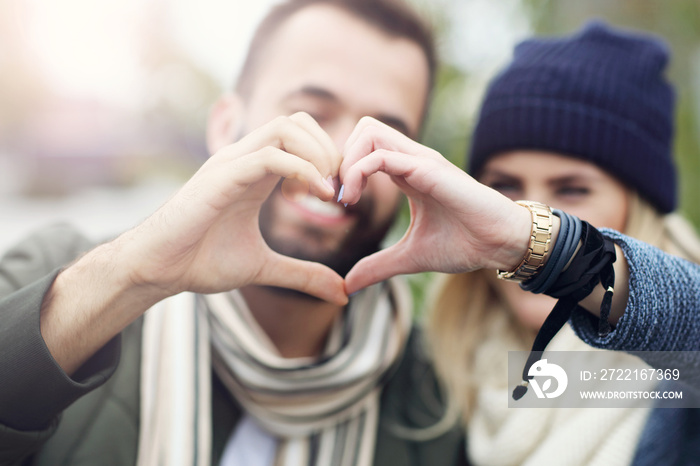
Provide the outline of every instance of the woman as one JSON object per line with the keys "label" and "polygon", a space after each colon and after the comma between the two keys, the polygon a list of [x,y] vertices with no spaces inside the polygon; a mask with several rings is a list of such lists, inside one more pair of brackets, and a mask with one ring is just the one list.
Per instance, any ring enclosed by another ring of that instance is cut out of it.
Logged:
{"label": "woman", "polygon": [[[410,198],[413,222],[402,242],[358,264],[347,278],[349,292],[392,274],[431,270],[455,273],[441,279],[430,315],[429,331],[437,369],[445,381],[451,398],[461,407],[467,430],[469,460],[474,464],[654,464],[648,440],[655,436],[657,460],[670,465],[694,458],[692,441],[683,441],[689,431],[697,431],[699,421],[683,410],[671,414],[649,409],[508,409],[507,401],[511,388],[505,379],[508,350],[529,350],[548,324],[544,321],[558,301],[546,295],[529,293],[516,283],[498,279],[491,268],[512,271],[527,289],[543,274],[544,263],[521,278],[523,241],[534,228],[531,212],[495,193],[499,192],[512,200],[531,199],[576,216],[603,230],[604,238],[618,242],[614,299],[610,315],[597,320],[605,290],[600,287],[583,300],[570,318],[577,337],[569,326],[543,340],[548,350],[587,350],[589,345],[616,350],[700,350],[698,319],[681,313],[697,313],[700,296],[700,268],[634,241],[629,236],[695,262],[700,261],[700,244],[691,228],[672,212],[676,205],[674,168],[672,162],[673,92],[662,76],[668,57],[665,47],[652,38],[593,23],[569,38],[529,40],[519,45],[509,66],[493,81],[487,92],[473,139],[468,170],[481,184],[452,168],[439,154],[389,135],[369,121],[349,140],[342,169],[345,201],[356,202],[363,179],[378,170],[390,173]],[[640,360],[621,352],[608,353],[612,367],[645,367]],[[553,247],[566,214],[553,219]],[[561,262],[560,274],[566,274],[582,254],[574,251],[571,265]],[[645,286],[665,286],[659,300]],[[672,301],[677,290],[687,291],[689,296]],[[630,296],[626,295],[628,261]],[[672,437],[675,443],[664,442],[664,435]]]}

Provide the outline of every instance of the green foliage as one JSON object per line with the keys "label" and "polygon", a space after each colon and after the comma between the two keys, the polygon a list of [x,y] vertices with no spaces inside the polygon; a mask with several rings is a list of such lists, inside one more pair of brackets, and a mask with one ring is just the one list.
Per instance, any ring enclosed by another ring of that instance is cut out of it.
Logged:
{"label": "green foliage", "polygon": [[463,167],[466,153],[471,123],[471,117],[467,112],[466,104],[469,81],[468,76],[460,69],[446,62],[439,68],[432,105],[426,125],[423,137],[423,143],[439,152],[456,165]]}
{"label": "green foliage", "polygon": [[675,153],[679,176],[681,212],[695,224],[696,228],[700,228],[700,182],[700,149],[698,145],[698,128],[700,124],[697,114],[693,112],[690,100],[681,100],[677,114],[678,123]]}

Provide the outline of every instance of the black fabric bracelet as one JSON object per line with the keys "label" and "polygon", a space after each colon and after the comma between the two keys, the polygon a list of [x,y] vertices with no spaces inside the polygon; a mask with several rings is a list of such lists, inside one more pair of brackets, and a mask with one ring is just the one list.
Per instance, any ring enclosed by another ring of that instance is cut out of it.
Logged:
{"label": "black fabric bracelet", "polygon": [[[569,319],[579,302],[591,293],[600,282],[606,290],[600,309],[599,334],[606,335],[611,329],[608,320],[612,299],[614,280],[614,270],[612,265],[616,259],[614,244],[611,240],[607,239],[595,228],[585,221],[581,221],[581,247],[567,269],[561,272],[545,294],[559,299],[538,332],[522,374],[522,383],[513,390],[513,398],[517,400],[524,396],[530,379],[529,371],[533,364],[540,359],[547,345]],[[573,229],[569,228],[566,236],[573,235]],[[566,240],[560,233],[557,242]]]}
{"label": "black fabric bracelet", "polygon": [[[577,217],[558,210],[557,210],[564,218],[568,218],[573,225],[573,234],[567,235],[564,256],[568,258],[564,267],[568,266],[573,257],[578,250],[583,228],[581,220]],[[545,292],[551,287],[558,277],[557,275],[545,290]]]}
{"label": "black fabric bracelet", "polygon": [[553,214],[559,217],[561,221],[561,225],[558,237],[548,261],[543,270],[531,279],[520,284],[521,288],[527,291],[538,294],[546,292],[555,282],[564,268],[569,262],[576,251],[581,235],[581,221],[576,217],[560,210],[554,208]]}

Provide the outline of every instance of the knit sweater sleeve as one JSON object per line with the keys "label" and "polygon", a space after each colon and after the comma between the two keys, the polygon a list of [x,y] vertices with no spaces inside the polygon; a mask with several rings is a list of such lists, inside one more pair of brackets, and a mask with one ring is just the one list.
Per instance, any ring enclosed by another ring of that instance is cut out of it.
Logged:
{"label": "knit sweater sleeve", "polygon": [[[681,365],[689,370],[688,375],[694,380],[687,380],[700,387],[700,357],[693,352],[700,351],[700,266],[691,262],[669,254],[649,245],[611,230],[601,229],[602,234],[620,246],[627,261],[629,269],[629,297],[625,312],[613,330],[606,336],[598,336],[598,320],[582,308],[578,308],[571,317],[571,325],[581,339],[594,347],[632,352],[642,352],[641,357],[654,367]],[[654,352],[680,352],[676,360],[669,362]]]}
{"label": "knit sweater sleeve", "polygon": [[61,268],[92,245],[68,226],[56,226],[35,234],[7,252],[0,262],[0,367],[0,464],[13,461],[39,447],[56,427],[60,413],[75,400],[103,383],[115,371],[120,353],[120,337],[113,339],[72,376],[68,376],[54,360],[41,335],[39,315],[44,296]]}

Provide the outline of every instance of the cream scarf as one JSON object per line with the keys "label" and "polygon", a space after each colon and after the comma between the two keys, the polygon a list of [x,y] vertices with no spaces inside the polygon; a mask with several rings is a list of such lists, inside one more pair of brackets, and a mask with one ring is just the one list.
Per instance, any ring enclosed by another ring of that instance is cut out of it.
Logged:
{"label": "cream scarf", "polygon": [[146,313],[143,334],[141,382],[141,418],[138,466],[165,465],[209,466],[211,459],[211,366],[243,408],[264,428],[280,439],[275,465],[362,466],[372,464],[379,410],[379,395],[384,381],[402,353],[410,329],[412,305],[407,287],[400,280],[392,280],[388,284],[375,285],[354,296],[343,320],[335,323],[322,358],[283,359],[265,333],[257,324],[240,293],[236,291],[212,295],[181,294],[163,301]]}
{"label": "cream scarf", "polygon": [[[508,400],[513,387],[507,387],[507,352],[503,348],[518,349],[517,344],[506,336],[502,328],[489,333],[488,340],[478,349],[476,357],[476,380],[483,381],[475,396],[473,413],[467,425],[469,459],[475,466],[527,466],[531,465],[602,466],[628,465],[632,461],[641,432],[650,412],[650,408],[574,408],[528,409],[508,408]],[[553,351],[601,351],[592,348],[577,338],[570,326],[566,325],[555,337],[546,349]],[[620,367],[621,361],[626,361],[624,367],[647,367],[643,362],[628,354],[610,351],[610,367]]]}

